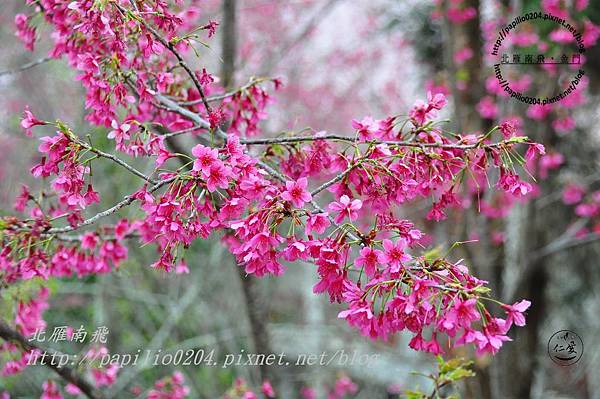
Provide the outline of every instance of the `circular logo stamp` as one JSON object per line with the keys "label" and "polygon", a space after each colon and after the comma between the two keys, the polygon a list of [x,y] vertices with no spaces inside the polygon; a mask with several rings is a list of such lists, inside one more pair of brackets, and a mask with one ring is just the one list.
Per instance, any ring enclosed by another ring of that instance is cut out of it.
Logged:
{"label": "circular logo stamp", "polygon": [[561,366],[568,366],[577,363],[583,354],[584,348],[583,341],[575,332],[568,330],[560,330],[551,336],[548,342],[548,354],[555,363]]}
{"label": "circular logo stamp", "polygon": [[[495,42],[491,43],[491,53],[494,71],[498,87],[512,98],[527,104],[547,105],[559,102],[576,91],[585,74],[581,67],[584,62],[583,55],[586,51],[583,38],[574,22],[546,13],[539,11],[518,16],[511,22],[501,28]],[[530,93],[531,75],[544,72],[549,78],[538,93]],[[540,40],[541,36],[547,36],[550,40]],[[556,85],[549,84],[556,78]]]}

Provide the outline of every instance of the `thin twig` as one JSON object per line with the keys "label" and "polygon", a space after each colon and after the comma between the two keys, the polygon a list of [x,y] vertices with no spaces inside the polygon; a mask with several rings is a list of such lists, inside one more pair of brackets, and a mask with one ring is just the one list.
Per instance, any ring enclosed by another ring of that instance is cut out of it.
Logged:
{"label": "thin twig", "polygon": [[189,128],[171,132],[164,134],[160,135],[163,136],[161,137],[168,138],[184,134],[193,132],[197,130],[206,128],[205,126],[201,125],[195,125]]}
{"label": "thin twig", "polygon": [[[174,101],[162,95],[158,94],[154,96],[164,105],[166,109],[179,114],[187,118],[192,121],[196,124],[196,128],[201,128],[210,129],[210,123],[201,117],[200,115],[180,106]],[[201,136],[197,136],[197,139],[201,141],[205,145],[209,145],[211,144],[208,139]],[[216,129],[216,133],[222,138],[226,140],[227,134],[220,129]],[[163,136],[168,137],[168,133]]]}
{"label": "thin twig", "polygon": [[[45,233],[56,234],[64,233],[76,230],[80,228],[94,223],[98,220],[114,213],[135,201],[136,198],[131,195],[130,196],[126,196],[123,200],[112,207],[104,211],[99,213],[92,217],[85,220],[76,226],[68,226],[60,228],[52,228]],[[174,176],[167,179],[163,180],[159,182],[148,190],[149,194],[157,190],[161,187],[175,180],[179,176]]]}
{"label": "thin twig", "polygon": [[[219,101],[231,97],[265,81],[271,80],[268,78],[259,78],[257,79],[252,79],[246,84],[242,86],[235,90],[230,91],[220,95],[211,96],[206,98],[208,103]],[[201,98],[200,100],[186,101],[178,101],[177,103],[182,106],[194,105],[202,102]]]}
{"label": "thin twig", "polygon": [[45,57],[40,59],[39,59],[22,65],[22,66],[7,70],[3,71],[0,71],[0,77],[3,76],[17,73],[25,71],[39,65],[50,61],[54,59],[50,57]]}
{"label": "thin twig", "polygon": [[311,192],[311,195],[314,196],[318,194],[322,191],[328,188],[334,184],[340,181],[349,173],[355,168],[359,165],[359,161],[355,163],[344,171],[328,181],[324,183]]}
{"label": "thin twig", "polygon": [[[282,137],[259,139],[240,139],[240,143],[246,145],[265,145],[286,143],[305,142],[321,140],[335,140],[353,143],[359,142],[360,138],[333,134],[318,136],[306,136]],[[505,141],[489,144],[484,144],[480,142],[469,144],[452,144],[430,143],[423,143],[411,141],[368,141],[364,144],[385,144],[403,147],[430,148],[465,150],[480,148],[488,149],[500,147],[507,144]],[[182,107],[181,105],[170,99],[158,93],[155,97],[167,108],[184,116],[191,120],[201,127],[210,128],[210,123],[194,112]],[[217,133],[225,139],[227,135],[218,128]]]}
{"label": "thin twig", "polygon": [[600,240],[600,234],[591,233],[582,238],[577,238],[576,233],[583,228],[588,221],[588,219],[581,219],[567,229],[561,236],[554,240],[549,244],[537,250],[532,253],[530,263],[535,261],[557,253],[570,248],[594,242]]}
{"label": "thin twig", "polygon": [[161,103],[172,111],[176,112],[185,117],[191,120],[198,126],[204,128],[210,129],[210,123],[201,117],[200,115],[180,106],[174,101],[160,94],[158,94],[154,97],[157,98]]}
{"label": "thin twig", "polygon": [[[157,331],[145,349],[151,351],[156,350],[162,347],[164,343],[169,337],[174,326],[176,326],[183,315],[185,310],[195,301],[197,301],[197,295],[200,289],[200,284],[192,284],[191,286],[181,298],[175,306],[170,309],[168,317],[163,322],[161,326]],[[108,394],[106,399],[110,399],[117,396],[127,385],[135,377],[143,370],[143,364],[136,364],[134,368],[129,368],[120,375],[118,381]]]}
{"label": "thin twig", "polygon": [[[45,233],[40,234],[43,236],[53,235],[56,240],[64,242],[81,242],[85,236],[81,235],[61,235],[63,234],[56,235]],[[99,236],[100,240],[105,241],[112,241],[118,239],[114,234],[110,234],[106,235],[100,234]],[[132,239],[139,238],[140,234],[136,232],[132,232],[123,236],[123,239]]]}
{"label": "thin twig", "polygon": [[[207,112],[211,114],[211,108],[208,102],[202,87],[196,75],[187,64],[182,57],[173,44],[162,37],[158,31],[157,31],[149,24],[145,20],[142,16],[138,16],[137,21],[141,23],[155,38],[177,58],[179,64],[186,72],[189,75],[200,95]],[[128,10],[127,10],[117,3],[115,2],[114,4],[122,13],[127,14]]]}
{"label": "thin twig", "polygon": [[78,139],[76,143],[101,157],[109,159],[123,167],[129,171],[133,174],[147,181],[152,184],[157,184],[157,181],[153,179],[141,172],[136,169],[124,161],[111,154],[102,151]]}
{"label": "thin twig", "polygon": [[[284,137],[257,139],[244,139],[240,140],[240,144],[251,145],[265,145],[289,143],[308,142],[322,140],[335,140],[353,143],[360,143],[359,137],[354,137],[332,134],[319,136],[306,136]],[[430,143],[422,143],[410,141],[395,141],[385,140],[381,141],[374,140],[370,141],[365,141],[364,144],[383,144],[406,147],[435,148],[464,150],[478,148],[491,148],[498,147],[507,143],[501,142],[490,144],[472,143],[474,144],[452,144]]]}

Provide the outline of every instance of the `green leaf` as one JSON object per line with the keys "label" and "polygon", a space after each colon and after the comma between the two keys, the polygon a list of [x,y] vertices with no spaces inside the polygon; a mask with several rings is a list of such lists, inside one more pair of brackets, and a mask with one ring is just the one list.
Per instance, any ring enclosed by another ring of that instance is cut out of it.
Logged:
{"label": "green leaf", "polygon": [[427,395],[424,393],[420,391],[412,391],[408,390],[403,393],[403,398],[408,399],[422,399],[427,398]]}
{"label": "green leaf", "polygon": [[441,250],[441,246],[437,246],[424,253],[423,256],[426,261],[431,263],[440,258]]}
{"label": "green leaf", "polygon": [[508,140],[506,141],[509,143],[521,143],[528,142],[530,141],[528,137],[526,136],[514,136],[516,137],[512,137]]}

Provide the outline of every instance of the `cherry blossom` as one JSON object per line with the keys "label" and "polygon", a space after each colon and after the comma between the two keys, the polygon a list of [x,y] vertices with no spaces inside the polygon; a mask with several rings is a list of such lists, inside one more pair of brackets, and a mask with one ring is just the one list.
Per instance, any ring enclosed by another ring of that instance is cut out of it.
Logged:
{"label": "cherry blossom", "polygon": [[339,202],[334,202],[329,205],[329,210],[335,212],[339,212],[335,219],[335,223],[340,223],[344,218],[348,217],[352,222],[358,218],[358,212],[362,207],[362,201],[358,199],[351,200],[347,195],[341,195]]}
{"label": "cherry blossom", "polygon": [[286,190],[282,194],[282,198],[287,201],[291,202],[295,207],[300,208],[307,202],[311,201],[312,197],[310,193],[306,190],[308,183],[307,178],[301,178],[296,181],[286,181]]}

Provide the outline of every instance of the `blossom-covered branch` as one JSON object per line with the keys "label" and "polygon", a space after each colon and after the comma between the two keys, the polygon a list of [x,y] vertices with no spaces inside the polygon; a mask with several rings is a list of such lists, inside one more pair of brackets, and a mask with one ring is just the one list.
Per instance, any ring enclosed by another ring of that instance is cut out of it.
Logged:
{"label": "blossom-covered branch", "polygon": [[[47,362],[46,365],[50,368],[58,375],[67,382],[77,387],[84,395],[90,399],[101,399],[103,396],[96,388],[73,369],[67,366],[60,366],[52,362]],[[31,356],[37,356],[37,353],[44,352],[51,358],[55,352],[49,349],[42,349],[28,341],[25,337],[5,323],[4,321],[0,320],[0,337],[7,342],[18,345]]]}
{"label": "blossom-covered branch", "polygon": [[493,148],[517,142],[525,142],[529,139],[525,137],[514,138],[508,141],[489,144],[484,144],[480,142],[467,144],[455,143],[450,144],[442,143],[422,143],[410,141],[376,140],[365,140],[358,137],[354,137],[331,134],[322,134],[324,135],[279,137],[259,139],[246,139],[239,141],[243,144],[248,145],[265,145],[310,142],[319,140],[342,141],[340,142],[357,143],[386,144],[391,146],[429,148],[456,149],[465,150],[477,148]]}

